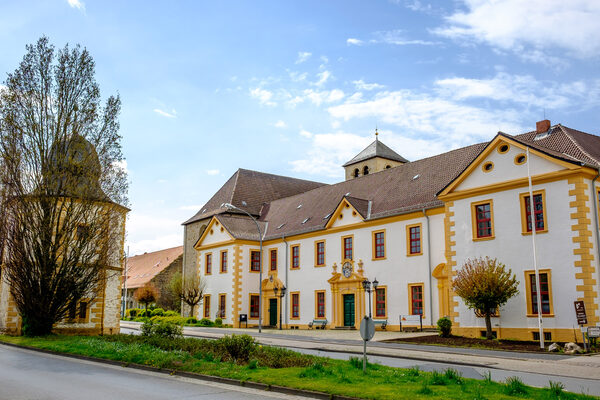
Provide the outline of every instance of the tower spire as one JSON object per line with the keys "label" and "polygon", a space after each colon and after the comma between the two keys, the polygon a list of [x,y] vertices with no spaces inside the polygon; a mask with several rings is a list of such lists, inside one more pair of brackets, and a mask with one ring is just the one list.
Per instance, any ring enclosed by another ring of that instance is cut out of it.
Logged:
{"label": "tower spire", "polygon": [[377,125],[375,131],[376,141],[378,141],[378,130]]}

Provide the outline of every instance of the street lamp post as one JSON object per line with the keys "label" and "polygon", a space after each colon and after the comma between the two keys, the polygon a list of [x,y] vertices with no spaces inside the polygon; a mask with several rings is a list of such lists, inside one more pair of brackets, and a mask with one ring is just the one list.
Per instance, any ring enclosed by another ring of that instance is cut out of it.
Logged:
{"label": "street lamp post", "polygon": [[[259,237],[259,299],[259,304],[258,316],[259,320],[258,331],[260,334],[262,331],[262,246],[262,233],[259,225],[257,220],[248,212],[233,205],[229,203],[224,203],[220,206],[230,209],[234,209],[244,213],[248,215],[253,221],[256,225],[258,231]],[[252,263],[252,260],[249,262]]]}
{"label": "street lamp post", "polygon": [[[279,307],[279,330],[282,330],[282,309],[283,297],[285,296],[286,288],[285,286],[282,286],[280,290],[276,287],[273,288],[274,294],[275,296],[280,298]],[[278,296],[278,292],[279,290],[280,294]]]}
{"label": "street lamp post", "polygon": [[[378,283],[379,283],[376,278],[371,282],[366,278],[362,281],[362,283],[363,289],[368,293],[369,303],[369,318],[372,318],[372,314],[371,311],[372,307],[371,302],[371,291],[376,292],[377,286],[378,288]],[[370,289],[372,285],[373,289]]]}

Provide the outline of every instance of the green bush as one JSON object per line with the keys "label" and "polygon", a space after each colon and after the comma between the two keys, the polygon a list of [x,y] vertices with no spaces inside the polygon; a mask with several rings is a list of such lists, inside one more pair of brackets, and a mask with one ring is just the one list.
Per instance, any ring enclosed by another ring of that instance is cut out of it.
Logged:
{"label": "green bush", "polygon": [[173,317],[180,316],[180,314],[178,312],[170,310],[166,311],[164,313],[165,318],[166,317]]}
{"label": "green bush", "polygon": [[442,317],[437,321],[437,325],[440,336],[445,337],[449,337],[451,334],[452,325],[452,321],[448,318],[446,317]]}
{"label": "green bush", "polygon": [[199,322],[200,327],[201,326],[204,326],[209,327],[214,325],[213,323],[210,319],[206,318],[202,318]]}
{"label": "green bush", "polygon": [[197,323],[197,319],[194,317],[189,317],[186,319],[186,323],[189,324],[195,324]]}
{"label": "green bush", "polygon": [[214,322],[214,325],[220,327],[223,325],[222,319],[220,318],[216,318]]}
{"label": "green bush", "polygon": [[265,366],[271,368],[306,367],[314,363],[315,358],[314,356],[298,353],[284,348],[265,346],[257,346],[253,353],[253,357],[259,360],[261,366]]}
{"label": "green bush", "polygon": [[151,317],[158,316],[163,316],[164,314],[164,310],[161,308],[156,308],[151,311]]}
{"label": "green bush", "polygon": [[183,329],[181,325],[176,324],[164,321],[154,322],[150,320],[144,323],[141,328],[141,332],[142,336],[151,337],[155,337],[171,339],[181,338],[183,333]]}
{"label": "green bush", "polygon": [[226,335],[221,338],[217,340],[223,347],[227,352],[232,359],[236,362],[241,361],[248,361],[250,354],[257,348],[257,344],[254,338],[248,335],[237,335],[233,334],[230,336]]}
{"label": "green bush", "polygon": [[134,318],[140,315],[142,310],[138,308],[134,308],[126,310],[126,316]]}

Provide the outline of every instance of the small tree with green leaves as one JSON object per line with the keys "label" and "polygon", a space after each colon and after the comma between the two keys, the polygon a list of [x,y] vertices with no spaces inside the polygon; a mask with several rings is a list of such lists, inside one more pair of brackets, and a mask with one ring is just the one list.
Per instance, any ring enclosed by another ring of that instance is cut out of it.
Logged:
{"label": "small tree with green leaves", "polygon": [[137,289],[134,294],[134,297],[138,303],[141,303],[145,305],[145,309],[146,311],[144,315],[148,316],[148,306],[159,298],[160,294],[158,289],[150,283],[148,283],[143,286]]}
{"label": "small tree with green leaves", "polygon": [[460,296],[468,307],[475,310],[479,310],[485,317],[486,329],[486,338],[491,340],[492,334],[491,317],[499,307],[505,304],[511,298],[518,294],[518,282],[511,269],[506,269],[505,265],[501,263],[496,259],[484,258],[467,259],[462,268],[453,281],[452,286],[455,293]]}

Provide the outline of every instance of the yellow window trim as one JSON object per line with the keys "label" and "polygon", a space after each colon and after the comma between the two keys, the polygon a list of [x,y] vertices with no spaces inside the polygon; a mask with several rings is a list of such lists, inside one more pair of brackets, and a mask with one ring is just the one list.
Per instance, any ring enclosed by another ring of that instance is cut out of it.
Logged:
{"label": "yellow window trim", "polygon": [[[260,255],[260,249],[258,248],[250,248],[248,253],[249,255],[249,272],[252,273],[258,273],[261,271],[257,270],[257,271],[252,270],[252,253],[255,252],[259,253]],[[262,254],[261,254],[259,258],[260,262],[260,270],[262,270],[262,259],[263,261]]]}
{"label": "yellow window trim", "polygon": [[222,315],[218,318],[225,319],[226,319],[227,311],[226,313],[227,305],[227,293],[219,293],[219,301],[217,305],[218,306],[217,308],[219,312],[221,309],[221,298],[224,297],[225,299],[224,304],[223,315]]}
{"label": "yellow window trim", "polygon": [[414,315],[413,313],[412,304],[412,287],[421,287],[422,299],[422,306],[423,310],[422,319],[425,319],[425,312],[426,308],[424,286],[424,282],[419,282],[421,283],[410,283],[407,285],[408,293],[408,303],[409,315]]}
{"label": "yellow window trim", "polygon": [[349,234],[351,235],[346,235],[341,237],[341,259],[344,261],[346,261],[344,249],[344,240],[347,238],[351,238],[352,240],[352,258],[350,259],[354,259],[354,253],[355,247],[354,234]]}
{"label": "yellow window trim", "polygon": [[[259,317],[252,317],[251,314],[251,300],[253,296],[259,297],[260,296],[259,293],[249,293],[248,298],[249,301],[248,306],[248,320],[258,320]],[[260,298],[259,300],[259,308],[260,306]]]}
{"label": "yellow window trim", "polygon": [[[203,309],[202,313],[204,318],[209,318],[210,320],[210,308],[211,304],[210,303],[211,295],[209,294],[205,294],[203,297],[203,306],[202,304]],[[207,301],[208,299],[208,316],[206,312],[206,307]]]}
{"label": "yellow window trim", "polygon": [[[480,241],[491,240],[495,238],[494,218],[493,203],[493,199],[487,199],[489,200],[484,200],[471,203],[472,230],[472,241]],[[480,205],[488,204],[488,202],[490,206],[491,228],[491,236],[487,237],[480,237],[482,238],[477,237],[477,218],[476,207]]]}
{"label": "yellow window trim", "polygon": [[[494,163],[490,161],[488,161],[483,163],[481,168],[484,173],[488,173],[492,171],[494,168]],[[490,169],[486,169],[486,168],[489,164],[491,167]]]}
{"label": "yellow window trim", "polygon": [[[527,225],[525,203],[525,198],[530,196],[528,191],[524,193],[520,193],[519,196],[521,215],[522,235],[530,235],[533,233],[527,231]],[[541,190],[536,190],[532,192],[533,196],[540,194],[542,195],[543,210],[544,230],[536,230],[536,234],[547,233],[548,231],[548,216],[546,208],[546,201],[545,190],[543,189]],[[532,214],[532,231],[535,229],[535,219]],[[531,212],[534,213],[533,206],[531,203]]]}
{"label": "yellow window trim", "polygon": [[[500,143],[497,148],[497,152],[500,154],[503,154],[507,153],[510,149],[510,144],[506,143]],[[502,147],[506,147],[506,150],[502,151],[501,149]]]}
{"label": "yellow window trim", "polygon": [[[384,260],[387,258],[386,237],[386,229],[379,229],[381,230],[372,231],[372,259],[373,261]],[[376,257],[376,240],[375,235],[379,233],[383,233],[383,237],[384,241],[383,245],[384,247],[384,256],[382,257]]]}
{"label": "yellow window trim", "polygon": [[[298,291],[294,291],[296,292],[290,292],[290,319],[295,320],[299,320],[300,318],[300,311],[301,313],[300,306],[300,292]],[[293,316],[293,295],[294,295],[297,294],[298,296],[298,316],[296,317]]]}
{"label": "yellow window trim", "polygon": [[[290,266],[289,266],[291,270],[296,270],[300,269],[301,258],[300,257],[300,244],[290,245]],[[298,267],[293,267],[293,250],[294,248],[298,248]]]}
{"label": "yellow window trim", "polygon": [[[214,266],[212,254],[214,253],[210,252],[209,253],[205,253],[204,258],[205,263],[204,264],[204,271],[205,275],[212,275],[212,271]],[[207,268],[208,262],[207,260],[210,255],[211,261],[211,271],[209,272],[207,272]]]}
{"label": "yellow window trim", "polygon": [[387,293],[388,295],[387,286],[385,285],[380,285],[376,288],[379,289],[384,289],[385,297],[385,315],[383,316],[377,316],[376,313],[376,290],[373,290],[372,294],[370,295],[372,296],[373,312],[372,310],[373,319],[387,319],[388,317],[388,298]]}
{"label": "yellow window trim", "polygon": [[[526,290],[526,305],[527,317],[536,317],[539,315],[537,313],[533,313],[532,308],[532,297],[530,281],[530,276],[535,276],[535,270],[525,270],[524,274]],[[551,273],[551,269],[538,269],[538,274],[546,273],[548,277],[548,289],[550,304],[550,314],[541,314],[543,318],[549,317],[551,318],[555,316],[553,306],[552,284]],[[539,308],[542,305],[538,305]]]}
{"label": "yellow window trim", "polygon": [[[226,250],[222,250],[221,252],[220,250],[220,255],[219,272],[223,274],[228,272],[229,268],[229,258],[227,255],[228,251]],[[226,271],[224,271],[222,270],[223,260],[223,254],[225,254],[227,256]]]}
{"label": "yellow window trim", "polygon": [[[315,290],[315,306],[314,319],[322,319],[326,318],[327,314],[326,297],[326,290]],[[319,318],[318,313],[318,294],[323,292],[324,296],[324,316]]]}
{"label": "yellow window trim", "polygon": [[[314,266],[317,267],[322,267],[326,266],[326,240],[322,239],[324,240],[316,240],[314,243]],[[324,245],[324,260],[323,264],[318,264],[318,259],[317,244],[319,243],[323,243]]]}
{"label": "yellow window trim", "polygon": [[[423,234],[422,223],[418,223],[416,224],[407,225],[406,228],[406,243],[407,245],[406,249],[406,253],[407,257],[418,256],[422,255],[423,253]],[[415,227],[419,227],[420,237],[420,252],[418,253],[411,253],[410,238],[410,229]]]}
{"label": "yellow window trim", "polygon": [[[514,158],[514,164],[517,165],[524,165],[527,161],[527,155],[524,153],[518,153]],[[521,162],[518,161],[519,157],[520,158],[523,157],[523,161]]]}

